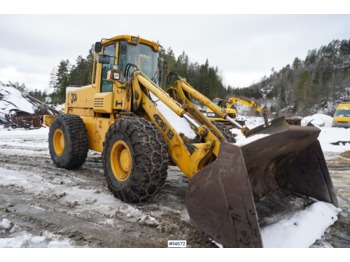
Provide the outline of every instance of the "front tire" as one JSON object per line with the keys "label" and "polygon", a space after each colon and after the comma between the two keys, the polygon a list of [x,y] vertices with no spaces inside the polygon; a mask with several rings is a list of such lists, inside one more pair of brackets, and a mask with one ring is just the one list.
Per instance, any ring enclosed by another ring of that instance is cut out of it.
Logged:
{"label": "front tire", "polygon": [[135,117],[131,118],[125,117],[116,120],[110,127],[106,135],[104,145],[103,158],[104,172],[107,182],[109,188],[117,198],[130,203],[139,203],[146,202],[153,198],[164,184],[167,176],[168,158],[167,146],[162,136],[155,126],[155,125],[141,118]]}
{"label": "front tire", "polygon": [[88,138],[87,133],[84,122],[80,117],[76,115],[62,114],[55,117],[50,126],[49,133],[49,149],[51,157],[54,163],[58,167],[68,169],[74,169],[80,167],[85,161],[87,156],[88,150]]}

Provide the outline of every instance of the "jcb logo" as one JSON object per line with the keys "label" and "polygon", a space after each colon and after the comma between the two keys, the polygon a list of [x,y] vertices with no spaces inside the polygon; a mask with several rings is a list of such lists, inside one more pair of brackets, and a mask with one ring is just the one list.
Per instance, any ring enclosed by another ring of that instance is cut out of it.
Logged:
{"label": "jcb logo", "polygon": [[71,103],[73,103],[77,101],[77,94],[76,93],[72,93],[71,96]]}
{"label": "jcb logo", "polygon": [[167,126],[158,114],[154,114],[154,117],[156,122],[160,127],[164,132],[167,128]]}
{"label": "jcb logo", "polygon": [[155,121],[162,130],[162,131],[167,134],[166,135],[169,139],[170,141],[174,136],[174,134],[169,128],[167,132],[166,133],[167,128],[168,128],[166,124],[158,114],[154,114],[153,116],[155,120]]}

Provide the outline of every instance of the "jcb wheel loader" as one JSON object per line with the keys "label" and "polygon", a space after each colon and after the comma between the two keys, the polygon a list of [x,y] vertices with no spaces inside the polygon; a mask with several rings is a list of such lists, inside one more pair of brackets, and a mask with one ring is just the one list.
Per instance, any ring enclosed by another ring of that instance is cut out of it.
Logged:
{"label": "jcb wheel loader", "polygon": [[[65,114],[56,116],[45,116],[45,123],[50,125],[49,138],[50,153],[55,166],[71,169],[81,166],[86,158],[88,149],[102,152],[104,173],[110,189],[116,197],[131,203],[140,203],[148,201],[160,190],[166,181],[168,164],[176,165],[190,180],[186,196],[186,205],[192,222],[197,229],[225,247],[263,247],[256,206],[262,198],[266,198],[282,190],[337,204],[332,184],[323,155],[317,138],[320,130],[314,127],[290,126],[281,118],[257,129],[270,135],[241,147],[229,143],[222,132],[205,117],[192,103],[192,99],[196,99],[207,106],[222,118],[236,124],[223,110],[193,88],[181,77],[174,74],[168,74],[169,84],[172,76],[176,76],[176,82],[165,91],[158,86],[162,68],[159,62],[160,45],[138,37],[123,35],[103,40],[95,44],[95,54],[92,84],[68,92],[66,97]],[[181,131],[174,128],[171,121],[158,105],[162,102],[178,116],[186,120],[196,135],[196,139],[187,139]]]}

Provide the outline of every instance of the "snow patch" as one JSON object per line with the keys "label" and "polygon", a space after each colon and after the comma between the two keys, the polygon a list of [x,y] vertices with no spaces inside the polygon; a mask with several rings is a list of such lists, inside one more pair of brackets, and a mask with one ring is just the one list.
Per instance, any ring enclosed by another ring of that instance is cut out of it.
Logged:
{"label": "snow patch", "polygon": [[0,244],[0,248],[66,248],[73,247],[74,243],[69,239],[58,236],[47,231],[43,231],[40,235],[33,235],[23,230],[18,226],[12,222],[5,218],[3,218],[0,224]]}
{"label": "snow patch", "polygon": [[316,202],[302,211],[295,213],[290,217],[261,229],[262,238],[264,247],[273,248],[278,248],[282,247],[287,248],[301,248],[310,247],[317,239],[321,239],[326,229],[337,221],[338,217],[337,216],[342,210],[329,203],[321,202]]}
{"label": "snow patch", "polygon": [[315,114],[311,116],[304,117],[301,122],[301,125],[305,126],[309,123],[311,122],[314,125],[320,127],[331,127],[332,125],[333,118],[330,116],[323,114]]}
{"label": "snow patch", "polygon": [[350,150],[350,142],[349,129],[341,128],[332,128],[332,124],[333,118],[330,116],[323,114],[315,114],[311,116],[304,117],[301,122],[302,125],[306,125],[310,122],[321,130],[318,140],[320,141],[323,152],[335,152],[339,153]]}
{"label": "snow patch", "polygon": [[144,215],[140,218],[139,222],[140,224],[152,226],[159,226],[160,222],[157,219],[150,215]]}
{"label": "snow patch", "polygon": [[6,218],[2,219],[2,220],[0,224],[0,230],[1,228],[4,229],[10,229],[12,226],[11,222],[7,219]]}
{"label": "snow patch", "polygon": [[45,231],[42,236],[36,236],[24,231],[14,235],[4,238],[0,238],[0,247],[3,248],[66,248],[73,247],[72,243],[69,239],[65,239],[61,240],[53,234],[49,232]]}
{"label": "snow patch", "polygon": [[0,85],[0,93],[2,98],[0,101],[0,112],[3,113],[8,114],[11,109],[19,109],[25,111],[29,113],[34,113],[33,104],[23,97],[20,91],[13,87],[9,87]]}

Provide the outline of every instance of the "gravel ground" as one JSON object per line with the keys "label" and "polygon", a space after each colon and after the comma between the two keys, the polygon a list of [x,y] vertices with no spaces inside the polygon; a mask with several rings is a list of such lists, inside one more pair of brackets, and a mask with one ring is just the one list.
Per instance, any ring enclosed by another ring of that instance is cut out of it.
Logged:
{"label": "gravel ground", "polygon": [[[48,152],[46,135],[39,134],[35,136],[2,136],[0,144],[0,246],[21,247],[167,247],[168,240],[187,240],[187,247],[217,247],[211,241],[196,231],[191,224],[185,205],[185,194],[188,183],[176,166],[168,168],[168,178],[164,187],[151,203],[143,205],[131,205],[124,203],[113,197],[107,187],[102,171],[102,162],[100,154],[91,152],[82,168],[72,171],[60,169],[53,165]],[[350,158],[345,155],[333,155],[327,157],[327,161],[342,212],[337,222],[327,230],[323,239],[317,241],[312,247],[350,247],[350,167]]]}

